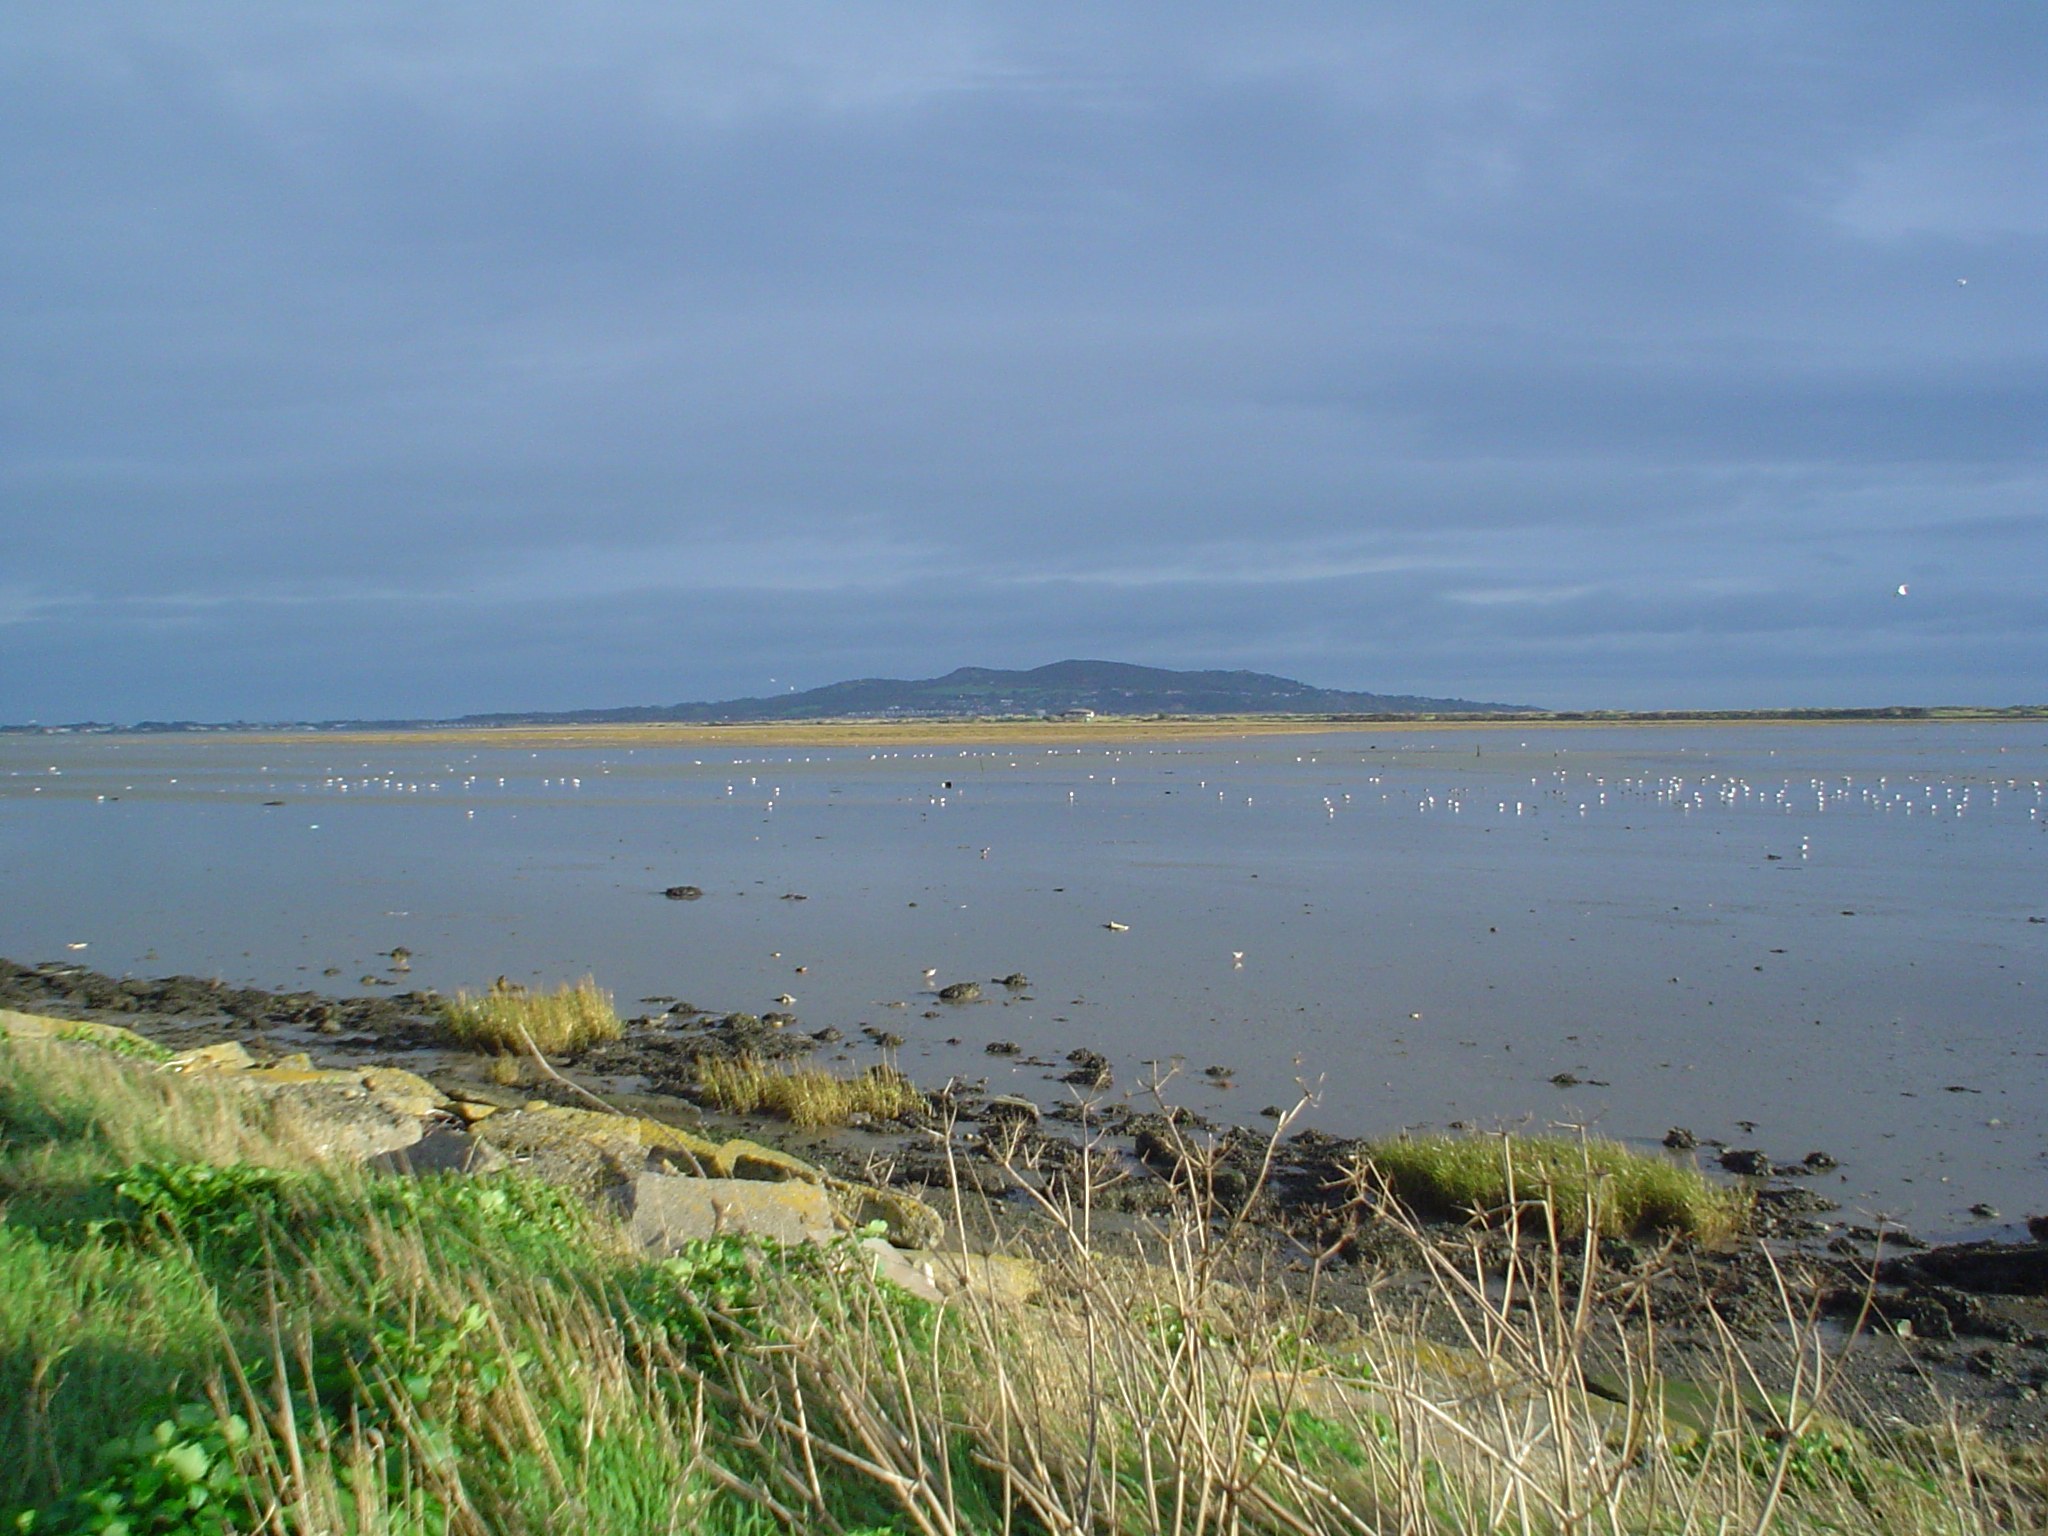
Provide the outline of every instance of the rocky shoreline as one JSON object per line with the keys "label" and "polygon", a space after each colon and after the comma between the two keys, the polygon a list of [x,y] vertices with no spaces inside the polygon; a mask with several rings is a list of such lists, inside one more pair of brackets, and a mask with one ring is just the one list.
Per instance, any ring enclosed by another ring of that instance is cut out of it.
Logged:
{"label": "rocky shoreline", "polygon": [[[1092,1236],[1106,1243],[1132,1240],[1194,1189],[1281,1278],[1314,1274],[1322,1299],[1335,1306],[1384,1306],[1421,1293],[1418,1242],[1498,1262],[1508,1238],[1447,1219],[1412,1230],[1377,1218],[1351,1174],[1356,1143],[1321,1133],[1220,1126],[1159,1102],[1141,1107],[1107,1096],[1109,1064],[1095,1051],[1041,1064],[1071,1088],[1069,1099],[1049,1106],[957,1081],[927,1089],[925,1114],[822,1133],[724,1115],[697,1101],[693,1068],[706,1057],[797,1058],[837,1041],[800,1032],[789,1017],[715,1012],[660,998],[611,1045],[544,1064],[488,1059],[447,1047],[431,992],[352,997],[234,987],[197,977],[115,978],[62,962],[0,964],[0,1010],[121,1027],[174,1052],[212,1052],[294,1090],[353,1074],[362,1097],[401,1122],[391,1146],[351,1141],[357,1156],[402,1151],[421,1166],[518,1166],[594,1194],[627,1185],[666,1158],[686,1160],[700,1177],[744,1157],[803,1159],[847,1218],[880,1222],[899,1247],[936,1247],[939,1233],[918,1211],[943,1210],[984,1251],[1022,1251],[1051,1230],[1047,1207],[1087,1211]],[[1922,1247],[1908,1235],[1847,1225],[1813,1186],[1814,1158],[1790,1164],[1736,1148],[1717,1159],[1753,1193],[1748,1233],[1724,1247],[1603,1241],[1594,1284],[1607,1308],[1648,1310],[1675,1373],[1710,1347],[1722,1326],[1758,1342],[1782,1333],[1787,1305],[1825,1322],[1841,1347],[1837,1369],[1871,1418],[1937,1423],[1949,1403],[2002,1439],[2048,1439],[2048,1242]],[[605,1160],[593,1097],[637,1126],[630,1162]],[[1570,1244],[1555,1259],[1569,1282],[1587,1270]],[[677,1193],[653,1185],[642,1206]]]}

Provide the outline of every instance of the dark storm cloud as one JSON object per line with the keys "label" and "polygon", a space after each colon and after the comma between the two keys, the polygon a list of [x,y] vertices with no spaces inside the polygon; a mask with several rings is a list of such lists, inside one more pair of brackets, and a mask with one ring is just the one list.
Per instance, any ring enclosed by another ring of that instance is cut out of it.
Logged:
{"label": "dark storm cloud", "polygon": [[1335,685],[1590,704],[1877,702],[2038,694],[2048,405],[2048,117],[2036,90],[2048,46],[2028,6],[1403,7],[1001,6],[149,6],[16,8],[0,70],[0,444],[8,559],[0,568],[0,717],[365,714],[643,702],[1080,654],[1276,669]]}

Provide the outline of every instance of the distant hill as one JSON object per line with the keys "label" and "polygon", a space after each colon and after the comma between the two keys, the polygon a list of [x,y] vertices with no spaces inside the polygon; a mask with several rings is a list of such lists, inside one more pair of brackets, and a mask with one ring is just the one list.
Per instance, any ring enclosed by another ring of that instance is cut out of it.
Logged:
{"label": "distant hill", "polygon": [[577,711],[481,714],[449,719],[376,719],[212,722],[147,720],[126,726],[89,720],[65,724],[0,724],[0,734],[87,734],[282,731],[409,731],[435,728],[652,722],[705,723],[850,719],[952,719],[981,716],[1054,716],[1086,711],[1106,715],[1295,715],[1356,720],[1449,716],[1511,717],[1532,722],[1582,723],[1822,721],[2044,719],[2048,705],[1816,707],[1741,710],[1549,711],[1537,706],[1321,689],[1287,678],[1241,670],[1182,672],[1103,661],[1068,660],[1024,672],[971,667],[923,680],[858,679],[773,697]]}
{"label": "distant hill", "polygon": [[477,725],[667,722],[731,722],[845,718],[938,718],[983,715],[1034,715],[1089,711],[1117,715],[1355,714],[1536,713],[1532,706],[1321,689],[1283,677],[1247,671],[1176,671],[1107,661],[1067,660],[1024,671],[963,667],[941,677],[917,680],[857,679],[772,697],[564,712],[470,715],[446,724]]}

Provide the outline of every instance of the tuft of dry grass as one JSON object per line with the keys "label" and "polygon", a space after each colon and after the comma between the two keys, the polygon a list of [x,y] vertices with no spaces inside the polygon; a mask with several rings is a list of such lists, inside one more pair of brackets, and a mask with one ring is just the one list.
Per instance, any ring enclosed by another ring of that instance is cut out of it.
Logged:
{"label": "tuft of dry grass", "polygon": [[889,1121],[916,1113],[926,1106],[923,1097],[903,1073],[885,1065],[871,1066],[857,1076],[846,1079],[816,1067],[790,1067],[745,1057],[728,1060],[704,1060],[697,1067],[697,1084],[715,1107],[734,1114],[769,1113],[803,1127],[842,1126],[858,1113]]}
{"label": "tuft of dry grass", "polygon": [[1542,1204],[1563,1233],[1576,1234],[1590,1226],[1603,1236],[1636,1236],[1667,1232],[1712,1242],[1735,1234],[1745,1205],[1740,1193],[1714,1183],[1696,1169],[1660,1155],[1639,1152],[1609,1139],[1590,1137],[1446,1134],[1410,1137],[1373,1144],[1359,1156],[1360,1179],[1411,1208],[1431,1215],[1477,1215],[1499,1221],[1516,1208]]}
{"label": "tuft of dry grass", "polygon": [[593,976],[546,991],[534,991],[501,979],[483,993],[460,992],[444,1009],[444,1030],[455,1044],[493,1052],[537,1051],[547,1054],[568,1054],[619,1038],[623,1030],[610,994],[597,986]]}

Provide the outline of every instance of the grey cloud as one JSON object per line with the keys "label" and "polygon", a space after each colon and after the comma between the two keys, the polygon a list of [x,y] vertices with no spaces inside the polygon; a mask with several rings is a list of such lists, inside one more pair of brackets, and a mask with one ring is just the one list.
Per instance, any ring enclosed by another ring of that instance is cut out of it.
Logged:
{"label": "grey cloud", "polygon": [[[1259,665],[1335,685],[1589,703],[1905,697],[1978,681],[2025,690],[2048,408],[2041,36],[2022,8],[1740,4],[1687,14],[1619,6],[872,6],[246,6],[202,3],[23,10],[0,75],[0,433],[0,694],[9,715],[437,712],[703,696],[791,680],[1112,653],[1164,665]],[[1934,581],[1928,604],[1873,603],[1905,579]]]}

